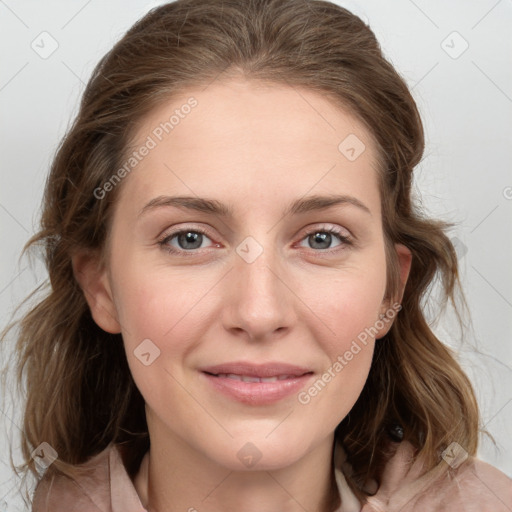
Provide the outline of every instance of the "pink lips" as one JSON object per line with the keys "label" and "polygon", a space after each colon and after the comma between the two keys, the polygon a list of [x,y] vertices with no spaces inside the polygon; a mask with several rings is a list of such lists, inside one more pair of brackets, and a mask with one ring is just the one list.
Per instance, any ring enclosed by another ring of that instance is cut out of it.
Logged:
{"label": "pink lips", "polygon": [[313,372],[310,368],[296,366],[285,363],[275,363],[257,364],[242,362],[233,362],[218,365],[200,368],[202,374],[213,388],[238,401],[248,404],[257,405],[270,404],[297,392],[311,379]]}

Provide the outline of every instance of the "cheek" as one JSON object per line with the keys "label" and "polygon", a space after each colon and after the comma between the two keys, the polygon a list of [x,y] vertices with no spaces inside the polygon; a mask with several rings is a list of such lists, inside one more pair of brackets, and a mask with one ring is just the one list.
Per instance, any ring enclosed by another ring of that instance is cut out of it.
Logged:
{"label": "cheek", "polygon": [[310,291],[308,300],[316,301],[315,310],[319,312],[322,329],[317,330],[316,337],[330,362],[326,368],[325,378],[333,393],[341,393],[349,403],[356,399],[365,383],[370,368],[379,316],[386,286],[386,275],[385,260],[383,256],[373,258],[368,264],[340,271],[338,276],[325,287],[323,293],[312,292],[311,282],[307,287]]}
{"label": "cheek", "polygon": [[184,381],[183,377],[184,361],[189,353],[194,350],[202,337],[203,323],[197,318],[203,306],[205,292],[210,286],[198,279],[191,280],[175,273],[156,271],[140,273],[136,267],[125,273],[127,277],[122,279],[122,287],[117,291],[122,313],[121,323],[123,331],[123,339],[129,367],[137,386],[147,403],[156,410],[164,404],[168,407],[183,410],[183,404],[190,404],[190,398],[179,383]]}
{"label": "cheek", "polygon": [[385,288],[385,278],[379,271],[361,272],[355,270],[343,274],[329,289],[329,293],[317,295],[317,307],[324,327],[317,331],[316,338],[324,354],[328,356],[323,372],[311,385],[300,393],[297,400],[307,409],[314,408],[315,416],[325,418],[325,423],[322,428],[333,429],[349,413],[363,389],[370,370],[375,340],[375,326],[379,318],[380,308]]}
{"label": "cheek", "polygon": [[323,283],[323,287],[313,287],[310,281],[303,291],[304,300],[314,305],[314,312],[318,311],[319,318],[332,335],[323,338],[331,339],[329,351],[332,355],[335,351],[345,350],[348,343],[369,328],[375,325],[379,317],[386,286],[386,272],[384,260],[373,260],[371,265],[343,269],[337,273],[336,278]]}
{"label": "cheek", "polygon": [[122,289],[118,290],[118,296],[121,307],[120,321],[124,331],[125,342],[131,346],[136,345],[146,338],[157,340],[159,345],[164,340],[172,340],[172,343],[166,343],[165,351],[180,352],[183,346],[187,346],[187,336],[192,318],[196,312],[197,306],[208,289],[209,284],[199,277],[192,280],[177,273],[152,271],[143,275],[134,267],[125,275],[129,276],[122,280]]}

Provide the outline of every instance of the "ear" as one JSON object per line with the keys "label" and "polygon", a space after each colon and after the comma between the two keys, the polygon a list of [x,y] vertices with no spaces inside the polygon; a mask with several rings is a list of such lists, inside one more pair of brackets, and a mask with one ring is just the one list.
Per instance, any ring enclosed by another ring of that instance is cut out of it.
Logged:
{"label": "ear", "polygon": [[100,259],[97,253],[89,251],[83,250],[72,256],[72,261],[73,273],[83,292],[90,309],[93,319],[100,328],[109,333],[116,334],[121,332],[121,328],[116,310],[106,269],[99,263]]}
{"label": "ear", "polygon": [[399,269],[399,273],[400,283],[397,295],[390,300],[383,301],[380,313],[379,323],[376,322],[376,327],[378,327],[378,333],[375,338],[376,339],[382,338],[384,336],[388,333],[393,323],[393,320],[399,310],[396,306],[401,304],[405,288],[409,275],[412,263],[412,253],[407,247],[401,244],[394,244],[395,252],[396,250]]}
{"label": "ear", "polygon": [[412,263],[412,254],[409,248],[401,244],[395,244],[395,249],[397,253],[399,265],[400,279],[400,284],[399,293],[395,300],[397,302],[401,304],[405,288],[409,275]]}

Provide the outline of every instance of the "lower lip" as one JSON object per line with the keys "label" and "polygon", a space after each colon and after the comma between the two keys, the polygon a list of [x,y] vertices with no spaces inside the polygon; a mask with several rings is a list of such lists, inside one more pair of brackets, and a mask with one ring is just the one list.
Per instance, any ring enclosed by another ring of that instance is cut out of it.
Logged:
{"label": "lower lip", "polygon": [[307,374],[297,377],[271,382],[246,382],[225,377],[219,377],[203,372],[201,372],[213,388],[221,392],[227,396],[242,403],[253,405],[261,405],[274,403],[286,397],[299,392],[313,376],[313,374]]}

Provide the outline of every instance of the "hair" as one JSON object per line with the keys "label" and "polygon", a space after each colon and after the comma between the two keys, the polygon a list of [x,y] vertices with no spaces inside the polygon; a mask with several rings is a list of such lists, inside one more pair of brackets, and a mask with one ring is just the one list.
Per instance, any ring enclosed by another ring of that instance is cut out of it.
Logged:
{"label": "hair", "polygon": [[455,440],[472,456],[477,452],[479,416],[476,400],[470,381],[456,361],[454,352],[434,335],[426,317],[424,301],[435,283],[439,283],[444,305],[450,302],[457,312],[456,293],[460,288],[456,252],[446,233],[451,224],[427,218],[411,200],[413,168],[420,162],[424,149],[424,133],[419,111],[405,82],[385,57],[371,29],[359,18],[340,6],[321,0],[180,0],[152,9],[130,29],[97,64],[83,94],[78,113],[57,150],[46,183],[40,229],[27,243],[22,251],[42,245],[49,279],[26,299],[45,293],[16,323],[16,375],[18,386],[26,376],[26,393],[21,448],[24,459],[23,470],[38,475],[30,452],[44,440],[59,453],[46,472],[79,475],[77,466],[113,443],[120,446],[129,475],[133,476],[150,444],[143,399],[130,373],[121,335],[107,333],[95,324],[84,295],[73,274],[71,255],[83,249],[105,254],[114,204],[123,184],[118,185],[99,201],[93,192],[111,178],[123,161],[137,126],[150,111],[190,88],[209,84],[215,79],[236,77],[316,91],[358,119],[369,130],[378,154],[378,171],[387,262],[387,297],[395,297],[400,286],[395,243],[403,244],[412,252],[412,265],[401,303],[402,307],[387,335],[377,342],[368,378],[357,402],[335,431],[336,439],[343,444],[353,471],[348,482],[364,498],[362,485],[366,478],[376,477],[389,456],[389,429],[399,424],[405,439],[411,442],[429,469],[439,462],[441,450]]}

